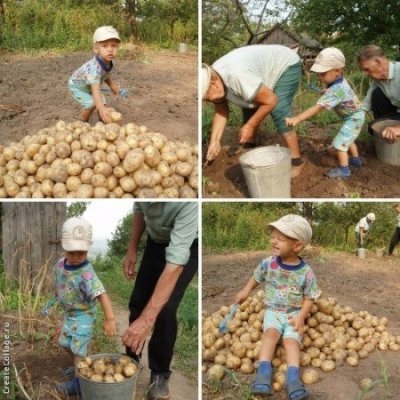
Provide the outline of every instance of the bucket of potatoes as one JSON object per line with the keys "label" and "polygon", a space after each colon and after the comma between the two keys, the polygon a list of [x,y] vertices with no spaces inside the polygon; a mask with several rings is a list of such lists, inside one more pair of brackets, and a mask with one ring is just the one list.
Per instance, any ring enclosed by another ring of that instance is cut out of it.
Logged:
{"label": "bucket of potatoes", "polygon": [[128,356],[124,355],[123,354],[98,354],[89,356],[81,359],[76,366],[76,374],[79,379],[81,392],[81,399],[86,400],[112,400],[116,399],[121,400],[132,400],[135,396],[137,377],[141,368],[140,364]]}

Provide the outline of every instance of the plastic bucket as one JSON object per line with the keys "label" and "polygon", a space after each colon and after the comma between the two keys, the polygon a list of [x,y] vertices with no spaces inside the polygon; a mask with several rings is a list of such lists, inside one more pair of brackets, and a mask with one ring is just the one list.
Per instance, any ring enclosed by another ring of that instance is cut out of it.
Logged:
{"label": "plastic bucket", "polygon": [[291,198],[291,158],[290,151],[286,148],[279,146],[266,146],[251,150],[240,156],[239,160],[251,198]]}
{"label": "plastic bucket", "polygon": [[[77,373],[79,380],[81,392],[81,400],[134,400],[135,396],[137,377],[140,370],[140,365],[135,360],[131,359],[131,360],[138,368],[137,373],[121,382],[109,383],[92,381],[84,377]],[[110,357],[114,360],[118,360],[121,356],[121,354],[96,354],[89,357],[94,360],[103,357]]]}
{"label": "plastic bucket", "polygon": [[366,249],[364,248],[358,248],[357,251],[357,256],[362,259],[365,259],[366,257]]}
{"label": "plastic bucket", "polygon": [[394,143],[389,143],[386,139],[382,138],[381,133],[386,127],[391,126],[400,126],[400,121],[396,120],[385,120],[375,123],[373,126],[375,147],[378,160],[385,163],[396,166],[400,166],[400,140],[398,140]]}

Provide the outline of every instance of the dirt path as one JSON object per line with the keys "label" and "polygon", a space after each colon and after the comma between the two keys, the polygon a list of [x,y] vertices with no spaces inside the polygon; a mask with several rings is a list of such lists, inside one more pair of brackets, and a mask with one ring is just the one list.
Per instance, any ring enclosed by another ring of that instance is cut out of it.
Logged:
{"label": "dirt path", "polygon": [[[174,370],[174,366],[172,363],[172,372],[170,380],[170,396],[171,400],[198,400],[198,390],[197,385],[187,379],[183,374],[178,371]],[[142,359],[143,369],[140,374],[138,379],[135,400],[142,400],[146,399],[146,391],[148,387],[150,379],[150,371],[148,368],[147,349],[147,345],[146,345],[143,353],[144,355]],[[128,311],[119,306],[114,306],[114,310],[118,327],[117,331],[120,336],[128,326],[129,315]],[[121,345],[120,349],[121,353],[125,353],[125,348]]]}
{"label": "dirt path", "polygon": [[[339,304],[352,307],[354,311],[365,310],[379,317],[387,317],[389,321],[389,332],[400,336],[400,310],[397,299],[400,288],[400,256],[379,258],[369,252],[367,258],[363,260],[352,254],[341,252],[329,253],[318,249],[304,255],[314,270],[324,295],[336,298]],[[322,380],[316,384],[309,387],[312,393],[310,400],[356,400],[359,393],[358,384],[363,377],[378,379],[382,372],[382,365],[386,365],[388,373],[388,388],[386,394],[381,386],[376,387],[364,400],[398,399],[400,391],[400,352],[380,352],[376,350],[356,367],[342,366],[330,373],[321,372]],[[207,315],[219,309],[219,306],[232,304],[234,294],[242,288],[261,258],[265,257],[265,252],[251,252],[247,253],[217,254],[203,254],[203,313]],[[203,385],[203,400],[236,399],[235,385],[225,377],[222,388],[218,393]],[[248,385],[252,377],[239,374],[239,383]],[[281,392],[274,396],[274,400],[286,399],[285,393]]]}
{"label": "dirt path", "polygon": [[[349,179],[333,179],[323,176],[329,169],[336,166],[335,159],[326,151],[332,140],[327,133],[327,129],[317,128],[310,128],[306,137],[298,137],[302,153],[307,160],[307,164],[300,175],[291,181],[291,198],[347,198],[351,197],[372,198],[395,198],[400,197],[400,187],[397,182],[400,171],[400,167],[388,165],[377,160],[373,143],[357,143],[363,163],[363,167],[359,171],[355,171]],[[232,128],[227,128],[223,138],[223,146],[220,155],[208,166],[203,170],[204,182],[203,196],[210,198],[244,198],[249,196],[245,180],[241,170],[239,158],[240,154],[231,155],[237,147],[237,132]],[[263,134],[258,138],[260,146],[280,144],[284,145],[282,138],[275,134]]]}
{"label": "dirt path", "polygon": [[[119,52],[124,55],[116,59],[113,79],[123,87],[128,89],[129,96],[126,100],[115,99],[110,95],[106,95],[107,103],[123,113],[123,123],[134,122],[165,134],[172,140],[188,141],[192,144],[197,143],[197,56],[195,52],[181,54],[171,51],[162,51],[156,52],[136,47]],[[79,106],[72,98],[67,87],[67,81],[72,72],[93,56],[91,52],[77,52],[68,54],[53,54],[49,53],[33,57],[3,53],[0,58],[0,144],[4,145],[14,141],[18,141],[28,134],[35,134],[38,130],[53,125],[59,120],[71,121],[76,120],[79,114]],[[95,123],[97,119],[93,116],[90,123]]]}

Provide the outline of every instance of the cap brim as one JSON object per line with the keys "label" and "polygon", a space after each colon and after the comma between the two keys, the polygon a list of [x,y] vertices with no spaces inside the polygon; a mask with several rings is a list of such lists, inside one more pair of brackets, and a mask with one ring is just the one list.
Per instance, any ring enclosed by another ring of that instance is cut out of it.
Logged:
{"label": "cap brim", "polygon": [[277,221],[278,222],[273,222],[268,224],[268,226],[273,227],[288,237],[294,239],[299,240],[298,238],[293,236],[293,232],[288,229],[287,225],[283,224],[282,224]]}
{"label": "cap brim", "polygon": [[211,68],[206,64],[202,64],[202,81],[201,83],[202,87],[202,91],[201,95],[203,100],[205,98],[208,92],[210,85],[211,81],[211,77],[212,73],[211,72]]}
{"label": "cap brim", "polygon": [[62,240],[62,248],[66,251],[72,252],[73,251],[88,251],[92,243],[88,243],[87,241],[77,240]]}
{"label": "cap brim", "polygon": [[333,69],[332,67],[322,66],[324,65],[318,64],[313,64],[313,65],[310,69],[310,71],[318,73],[323,73]]}

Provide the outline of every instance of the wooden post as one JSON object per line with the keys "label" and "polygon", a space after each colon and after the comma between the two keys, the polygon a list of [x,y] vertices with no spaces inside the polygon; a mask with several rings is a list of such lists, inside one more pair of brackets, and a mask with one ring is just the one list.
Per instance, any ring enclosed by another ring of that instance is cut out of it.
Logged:
{"label": "wooden post", "polygon": [[61,240],[61,229],[66,217],[66,202],[4,202],[2,205],[3,209],[2,226],[3,248],[3,256],[5,273],[20,281],[27,282],[33,282],[35,286],[39,283],[34,280],[38,277],[39,272],[46,268],[47,281],[46,286],[51,288],[53,281],[52,268],[58,258],[62,255]]}

